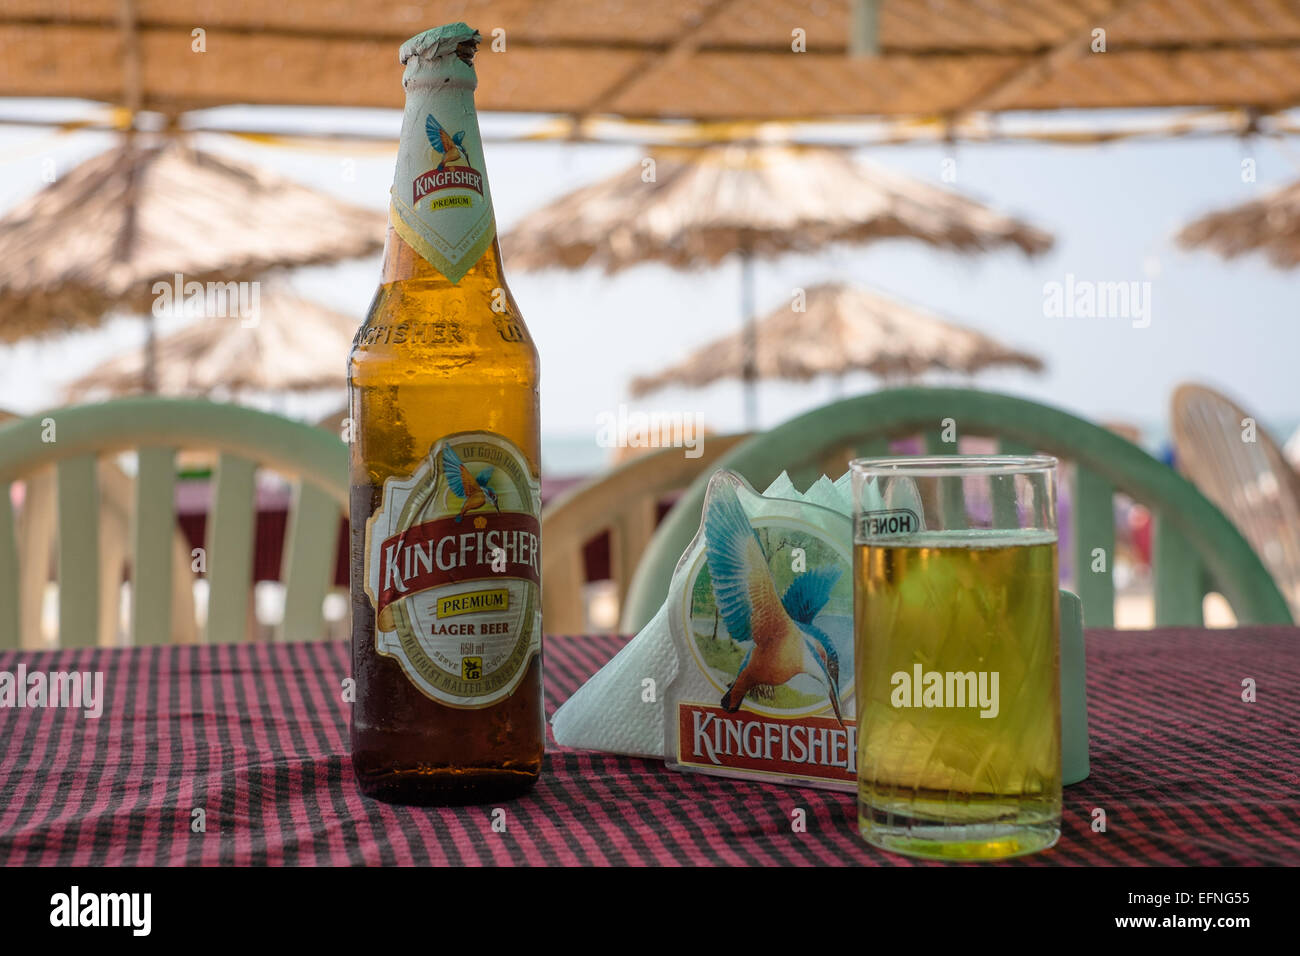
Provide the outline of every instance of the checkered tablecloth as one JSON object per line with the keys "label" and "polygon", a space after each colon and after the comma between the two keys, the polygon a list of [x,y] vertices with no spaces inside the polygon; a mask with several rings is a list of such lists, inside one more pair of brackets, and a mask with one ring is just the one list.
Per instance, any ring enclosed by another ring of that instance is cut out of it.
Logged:
{"label": "checkered tablecloth", "polygon": [[[652,761],[550,747],[536,792],[507,805],[506,832],[494,831],[489,807],[437,809],[395,807],[363,798],[353,782],[347,750],[347,710],[340,689],[351,662],[346,644],[203,646],[0,653],[0,671],[101,671],[105,681],[105,711],[97,720],[68,709],[0,708],[0,863],[9,864],[808,864],[913,864],[867,846],[857,837],[853,795],[670,772]],[[1055,849],[1011,864],[1300,864],[1300,629],[1259,628],[1224,631],[1088,632],[1092,774],[1086,782],[1066,788],[1062,839]],[[624,638],[549,637],[545,648],[548,713],[623,645]],[[792,810],[806,810],[807,832],[791,832]],[[1257,701],[1242,702],[1242,680],[1257,686]],[[1106,831],[1092,829],[1095,808],[1106,810]]]}

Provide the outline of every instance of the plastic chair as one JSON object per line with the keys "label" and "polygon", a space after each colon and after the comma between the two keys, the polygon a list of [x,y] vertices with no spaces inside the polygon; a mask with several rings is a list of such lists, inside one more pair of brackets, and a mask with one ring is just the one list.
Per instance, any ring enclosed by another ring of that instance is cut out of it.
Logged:
{"label": "plastic chair", "polygon": [[657,524],[659,502],[667,495],[685,488],[704,470],[710,471],[723,454],[749,435],[716,436],[704,436],[699,458],[686,458],[683,448],[663,448],[637,457],[562,493],[542,510],[543,621],[549,634],[581,634],[586,628],[582,589],[585,582],[584,545],[606,530],[610,536],[611,574],[620,604],[625,600],[632,576]]}
{"label": "plastic chair", "polygon": [[[1078,592],[1088,627],[1113,627],[1114,585],[1111,574],[1115,541],[1113,497],[1121,491],[1152,510],[1155,526],[1152,558],[1155,588],[1155,614],[1157,626],[1201,626],[1203,598],[1211,584],[1226,597],[1242,624],[1292,624],[1285,600],[1250,545],[1219,510],[1189,482],[1133,444],[1092,423],[1055,408],[1009,396],[964,389],[899,388],[847,399],[809,412],[734,448],[716,464],[741,473],[757,488],[763,488],[784,469],[799,488],[824,472],[838,478],[851,456],[887,455],[889,440],[921,433],[930,453],[954,453],[955,445],[943,441],[944,421],[951,419],[959,436],[996,437],[1003,453],[1020,454],[1043,451],[1074,462],[1073,543]],[[632,582],[619,628],[626,633],[636,633],[660,607],[677,560],[698,528],[708,474],[700,475],[657,529]],[[1106,555],[1105,571],[1091,572],[1098,547]]]}
{"label": "plastic chair", "polygon": [[204,449],[218,454],[204,552],[210,594],[204,639],[211,643],[247,640],[252,584],[256,468],[267,467],[295,481],[280,578],[285,584],[285,613],[274,637],[279,641],[321,638],[324,600],[333,571],[339,515],[348,502],[348,448],[326,431],[239,406],[162,398],[127,398],[106,403],[52,410],[0,427],[0,647],[20,646],[20,563],[9,486],[54,466],[58,537],[59,625],[61,646],[90,646],[102,640],[100,480],[102,459],[124,452],[138,452],[129,546],[133,590],[130,634],[133,644],[163,644],[172,639],[175,454],[182,449]]}
{"label": "plastic chair", "polygon": [[1287,600],[1294,615],[1300,615],[1300,479],[1269,434],[1237,404],[1213,389],[1186,383],[1175,390],[1171,400],[1171,418],[1177,468],[1226,514],[1259,555]]}

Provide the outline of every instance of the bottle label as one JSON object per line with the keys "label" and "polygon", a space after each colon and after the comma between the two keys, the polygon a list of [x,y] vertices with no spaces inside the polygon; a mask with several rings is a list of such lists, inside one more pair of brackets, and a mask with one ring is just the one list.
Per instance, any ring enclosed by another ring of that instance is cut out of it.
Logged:
{"label": "bottle label", "polygon": [[395,231],[412,247],[452,282],[457,282],[481,257],[495,238],[495,222],[488,181],[484,171],[482,145],[471,90],[450,89],[442,92],[415,88],[408,93],[391,199]]}
{"label": "bottle label", "polygon": [[412,476],[386,480],[381,505],[367,523],[364,587],[376,611],[376,651],[397,661],[410,681],[430,698],[463,709],[484,708],[509,696],[521,681],[533,656],[541,650],[540,555],[540,489],[519,449],[503,437],[489,433],[461,433],[438,440]]}

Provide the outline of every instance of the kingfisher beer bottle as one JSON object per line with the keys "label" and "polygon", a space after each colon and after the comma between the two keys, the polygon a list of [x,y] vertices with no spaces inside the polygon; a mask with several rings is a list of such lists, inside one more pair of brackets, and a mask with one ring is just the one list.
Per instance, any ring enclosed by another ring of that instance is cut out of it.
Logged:
{"label": "kingfisher beer bottle", "polygon": [[541,647],[538,354],[504,278],[474,101],[476,32],[459,22],[422,33],[400,47],[406,101],[380,286],[348,359],[351,443],[351,575],[354,701],[351,728],[352,760],[361,789],[370,796],[401,803],[470,803],[506,798],[530,790],[539,774],[544,744]]}

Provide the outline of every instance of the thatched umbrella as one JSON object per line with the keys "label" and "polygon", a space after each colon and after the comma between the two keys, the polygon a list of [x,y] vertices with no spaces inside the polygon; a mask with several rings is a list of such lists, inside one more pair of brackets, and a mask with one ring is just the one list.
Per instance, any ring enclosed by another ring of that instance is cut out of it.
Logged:
{"label": "thatched umbrella", "polygon": [[[801,312],[791,304],[777,308],[757,323],[756,371],[762,378],[804,381],[823,375],[840,376],[862,370],[886,378],[913,378],[931,369],[971,374],[993,366],[1012,366],[1040,372],[1044,365],[1038,357],[1006,347],[986,335],[939,318],[928,312],[870,290],[832,282],[807,289]],[[744,335],[738,332],[707,343],[678,364],[656,374],[635,379],[630,388],[635,397],[671,385],[700,387],[725,378],[742,377],[747,362]]]}
{"label": "thatched umbrella", "polygon": [[172,283],[179,273],[185,282],[247,282],[271,269],[328,263],[368,254],[382,248],[386,218],[384,212],[357,207],[260,169],[192,149],[185,141],[172,137],[147,145],[138,136],[109,151],[93,157],[11,211],[0,223],[0,343],[97,325],[111,310],[151,315],[155,282]]}
{"label": "thatched umbrella", "polygon": [[502,240],[512,268],[601,266],[609,273],[650,261],[687,269],[713,266],[734,252],[742,263],[742,310],[751,345],[742,376],[746,385],[746,416],[753,426],[757,369],[753,361],[753,260],[816,250],[832,242],[863,242],[905,236],[939,247],[970,253],[1011,245],[1030,255],[1046,251],[1054,241],[1049,234],[955,193],[870,165],[855,162],[846,151],[819,147],[764,145],[660,149],[646,162],[556,200],[527,217]]}
{"label": "thatched umbrella", "polygon": [[[284,287],[263,288],[256,312],[246,320],[237,315],[205,317],[157,341],[157,392],[172,396],[206,397],[216,393],[310,391],[345,386],[344,360],[359,322],[318,303],[295,296]],[[65,386],[65,398],[71,402],[147,391],[147,350],[139,349],[111,359]]]}
{"label": "thatched umbrella", "polygon": [[1274,265],[1281,268],[1293,268],[1300,264],[1300,181],[1252,201],[1205,215],[1184,227],[1177,235],[1177,241],[1184,248],[1206,247],[1227,260],[1256,250],[1263,251]]}

